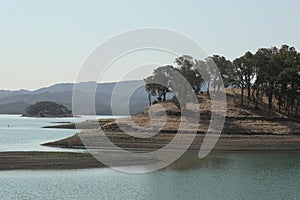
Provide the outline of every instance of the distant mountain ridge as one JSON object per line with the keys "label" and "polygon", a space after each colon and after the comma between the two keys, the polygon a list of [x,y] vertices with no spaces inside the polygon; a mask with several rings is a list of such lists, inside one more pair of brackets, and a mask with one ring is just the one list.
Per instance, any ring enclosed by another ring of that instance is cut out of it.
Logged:
{"label": "distant mountain ridge", "polygon": [[[26,107],[40,101],[52,101],[64,105],[70,109],[72,109],[72,103],[73,83],[61,83],[50,86],[38,89],[33,91],[25,90],[10,91],[4,90],[0,90],[0,114],[24,114]],[[112,114],[111,107],[111,100],[112,94],[117,82],[113,82],[111,83],[97,83],[97,88],[95,96],[96,100],[96,113],[100,115],[108,115]],[[114,102],[122,106],[119,107],[116,114],[125,114],[127,109],[124,104],[123,99],[128,97],[130,89],[131,89],[139,85],[144,85],[144,80],[134,80],[132,81],[128,81],[118,82],[118,87],[122,88],[122,93],[118,94],[114,94],[115,96]],[[130,98],[130,102],[129,109],[131,114],[135,114],[143,112],[148,105],[148,96],[144,88],[145,87],[139,87]],[[78,84],[83,84],[84,87],[88,88],[96,83],[94,82],[84,82]],[[83,96],[85,91],[81,91]],[[91,113],[82,113],[85,114],[93,114]]]}
{"label": "distant mountain ridge", "polygon": [[14,96],[17,95],[21,95],[30,93],[30,91],[26,90],[18,90],[14,91],[4,90],[0,90],[0,99],[6,97]]}

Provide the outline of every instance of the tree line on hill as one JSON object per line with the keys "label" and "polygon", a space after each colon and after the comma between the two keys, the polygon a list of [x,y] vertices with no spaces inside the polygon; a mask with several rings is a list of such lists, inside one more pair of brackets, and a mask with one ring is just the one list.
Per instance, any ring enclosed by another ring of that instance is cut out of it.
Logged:
{"label": "tree line on hill", "polygon": [[[166,100],[166,94],[170,92],[174,93],[174,98],[186,99],[191,91],[183,84],[178,79],[178,74],[182,75],[189,83],[193,92],[197,94],[201,92],[201,88],[205,83],[208,96],[211,91],[219,91],[223,89],[222,86],[227,87],[235,87],[240,88],[241,92],[240,102],[241,106],[249,107],[250,101],[254,110],[258,110],[262,106],[263,98],[267,99],[269,112],[275,109],[280,113],[298,116],[299,112],[300,96],[300,53],[293,47],[287,45],[283,45],[279,48],[275,47],[258,49],[256,53],[247,52],[242,56],[231,61],[220,55],[214,55],[203,60],[198,60],[186,55],[176,58],[174,62],[176,66],[169,65],[160,67],[154,70],[152,75],[144,79],[146,83],[145,88],[149,96],[149,103],[151,104],[151,96],[156,96],[158,102]],[[174,87],[178,91],[174,92]]]}

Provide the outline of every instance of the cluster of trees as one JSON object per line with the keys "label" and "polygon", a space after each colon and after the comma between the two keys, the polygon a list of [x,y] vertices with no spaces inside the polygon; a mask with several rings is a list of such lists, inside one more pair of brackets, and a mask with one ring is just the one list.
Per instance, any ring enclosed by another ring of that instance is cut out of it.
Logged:
{"label": "cluster of trees", "polygon": [[[223,89],[222,86],[229,87],[235,87],[240,88],[241,94],[240,105],[249,107],[249,104],[252,103],[254,109],[259,109],[262,103],[263,97],[267,98],[269,112],[276,107],[279,112],[289,114],[292,112],[298,115],[298,110],[300,102],[300,53],[293,47],[286,45],[282,45],[281,48],[271,47],[273,48],[261,48],[254,54],[248,51],[242,56],[231,61],[222,56],[216,55],[209,57],[204,60],[197,60],[189,56],[181,56],[175,60],[176,67],[170,65],[161,67],[154,70],[153,75],[146,78],[146,90],[149,95],[149,102],[151,105],[151,96],[156,96],[158,101],[165,101],[167,92],[174,92],[173,89],[177,86],[177,91],[180,86],[175,84],[179,84],[175,75],[174,71],[180,73],[189,82],[192,87],[194,92],[197,94],[201,91],[201,87],[205,84],[207,89],[207,95],[211,90],[216,91]],[[189,95],[186,87],[182,83],[182,91],[173,94],[177,98],[185,98]]]}
{"label": "cluster of trees", "polygon": [[197,94],[200,92],[202,84],[205,82],[203,78],[197,69],[196,60],[189,56],[182,56],[174,60],[178,67],[174,67],[170,65],[160,67],[154,70],[153,75],[146,78],[145,80],[146,84],[145,88],[149,95],[149,103],[151,106],[151,96],[157,96],[157,102],[166,101],[166,95],[169,91],[174,93],[174,98],[178,104],[178,100],[185,104],[189,101],[189,97],[193,94]]}
{"label": "cluster of trees", "polygon": [[25,116],[42,117],[54,117],[56,116],[60,117],[64,117],[71,116],[72,112],[66,107],[64,105],[58,104],[54,102],[46,101],[42,101],[44,102],[38,102],[30,106],[25,108],[26,113]]}
{"label": "cluster of trees", "polygon": [[244,91],[246,88],[247,94],[248,102],[253,101],[254,105],[254,109],[258,109],[263,97],[266,96],[268,100],[268,109],[270,112],[273,108],[274,101],[277,105],[278,112],[285,112],[287,115],[294,111],[297,116],[300,99],[299,100],[300,80],[300,55],[294,47],[290,47],[287,45],[283,45],[280,49],[275,47],[269,48],[261,48],[254,54],[248,52],[244,55],[236,59],[232,63],[233,73],[235,79],[229,80],[231,81],[241,88],[241,105],[244,105]]}

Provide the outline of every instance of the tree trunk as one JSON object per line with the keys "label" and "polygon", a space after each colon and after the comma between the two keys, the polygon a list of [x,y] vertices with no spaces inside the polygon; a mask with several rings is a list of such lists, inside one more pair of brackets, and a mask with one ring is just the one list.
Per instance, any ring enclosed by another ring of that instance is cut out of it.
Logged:
{"label": "tree trunk", "polygon": [[286,97],[284,95],[283,100],[283,109],[285,110],[283,110],[285,113],[286,103]]}
{"label": "tree trunk", "polygon": [[244,98],[243,99],[244,95],[244,87],[242,85],[241,90],[241,106],[243,106],[243,102]]}
{"label": "tree trunk", "polygon": [[249,83],[247,87],[248,93],[248,98],[252,97],[251,96],[251,85]]}
{"label": "tree trunk", "polygon": [[278,96],[279,99],[278,104],[278,112],[281,113],[281,110],[282,98],[280,93]]}
{"label": "tree trunk", "polygon": [[254,110],[258,110],[258,108],[256,104],[256,102],[259,102],[257,100],[258,96],[256,99],[256,95],[259,96],[257,94],[259,89],[257,88],[260,88],[256,85],[258,84],[254,85],[253,89],[252,90],[251,97],[252,95],[253,104],[253,108]]}
{"label": "tree trunk", "polygon": [[273,86],[272,88],[273,84],[270,83],[267,87],[266,94],[268,98],[268,111],[269,113],[272,109],[272,105],[273,93]]}
{"label": "tree trunk", "polygon": [[289,112],[288,111],[288,98],[286,96],[285,101],[285,113]]}
{"label": "tree trunk", "polygon": [[210,87],[210,82],[208,82],[207,85],[207,96],[209,96],[210,95],[209,91]]}
{"label": "tree trunk", "polygon": [[252,91],[252,94],[251,94],[253,102],[254,107],[255,107],[256,97],[255,99],[255,94],[254,94],[257,89],[255,87]]}
{"label": "tree trunk", "polygon": [[299,102],[299,100],[297,100],[296,109],[295,107],[295,112],[296,118],[298,116]]}
{"label": "tree trunk", "polygon": [[151,101],[151,94],[148,94],[149,107],[150,105],[151,107],[152,102]]}
{"label": "tree trunk", "polygon": [[272,94],[269,94],[268,97],[268,111],[270,112],[272,109]]}
{"label": "tree trunk", "polygon": [[221,86],[222,85],[218,84],[218,88],[217,91],[219,92],[221,88]]}
{"label": "tree trunk", "polygon": [[258,110],[259,106],[258,108],[259,100],[259,96],[260,90],[259,85],[256,90],[256,96],[254,109],[257,110]]}
{"label": "tree trunk", "polygon": [[247,99],[248,100],[247,103],[247,108],[249,108],[249,105],[251,100],[251,96],[248,96]]}

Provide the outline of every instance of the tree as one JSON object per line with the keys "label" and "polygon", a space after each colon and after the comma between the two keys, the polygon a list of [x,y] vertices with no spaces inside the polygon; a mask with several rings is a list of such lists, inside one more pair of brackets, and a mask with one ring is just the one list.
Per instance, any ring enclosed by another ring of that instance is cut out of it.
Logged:
{"label": "tree", "polygon": [[149,104],[151,105],[151,96],[157,96],[157,100],[160,102],[161,101],[166,101],[166,95],[169,91],[170,92],[169,84],[170,78],[170,72],[173,68],[172,66],[168,65],[167,66],[163,66],[158,68],[154,70],[153,75],[146,78],[144,80],[146,84],[145,88],[148,93]]}
{"label": "tree", "polygon": [[67,117],[71,116],[71,113],[73,113],[64,106],[60,104],[58,104],[54,102],[46,101],[42,101],[44,102],[38,102],[30,106],[25,109],[26,112],[25,116],[42,117],[49,117]]}
{"label": "tree", "polygon": [[207,58],[205,61],[201,60],[197,60],[196,63],[196,67],[197,69],[200,73],[202,77],[204,83],[205,82],[206,84],[207,94],[209,97],[210,93],[209,92],[211,83],[213,78],[212,75],[213,74],[211,70],[215,65],[214,64],[213,60],[211,58]]}
{"label": "tree", "polygon": [[232,63],[229,59],[228,61],[224,56],[217,55],[213,55],[211,58],[217,67],[219,73],[215,73],[216,75],[214,79],[213,78],[213,82],[214,92],[216,87],[217,87],[217,91],[219,91],[221,86],[222,80],[225,87],[228,87],[232,81]]}
{"label": "tree", "polygon": [[146,92],[148,93],[148,96],[149,106],[153,105],[152,104],[151,97],[154,96],[156,96],[157,92],[156,91],[156,87],[155,85],[153,76],[150,76],[144,79],[144,80],[146,84],[145,87]]}
{"label": "tree", "polygon": [[233,62],[234,72],[236,75],[236,83],[241,89],[241,105],[244,105],[244,91],[247,87],[247,91],[248,103],[250,102],[251,94],[251,81],[254,77],[255,73],[254,74],[255,71],[253,59],[253,56],[251,52],[246,52],[245,55],[241,56],[241,57],[234,60]]}
{"label": "tree", "polygon": [[260,48],[262,49],[259,49],[253,57],[253,58],[255,65],[255,73],[254,90],[255,94],[253,99],[254,101],[254,109],[256,109],[256,111],[259,107],[259,100],[263,93],[262,94],[261,90],[264,90],[264,86],[266,85],[265,81],[266,82],[268,74],[266,71],[266,69],[270,69],[271,67],[271,58],[272,52],[270,49],[264,48]]}
{"label": "tree", "polygon": [[200,91],[204,80],[203,79],[201,75],[196,66],[197,62],[196,60],[195,60],[190,56],[185,55],[178,58],[177,57],[175,61],[178,66],[178,70],[185,78],[190,84],[196,94],[198,94]]}
{"label": "tree", "polygon": [[295,102],[297,99],[297,92],[299,88],[299,83],[300,79],[299,75],[300,58],[299,54],[294,47],[290,47],[287,45],[283,45],[279,50],[277,54],[274,56],[274,60],[275,60],[278,66],[278,73],[276,81],[276,92],[277,90],[276,97],[278,100],[278,109],[280,113],[282,106],[285,108],[285,112],[289,113],[294,110],[294,106],[298,110],[298,100],[295,106]]}
{"label": "tree", "polygon": [[203,81],[202,77],[197,69],[196,65],[196,61],[190,56],[181,56],[175,60],[177,67],[175,68],[169,65],[160,67],[153,71],[153,75],[148,77],[144,79],[146,83],[145,89],[148,93],[149,97],[149,103],[151,106],[151,96],[158,96],[157,99],[159,101],[165,101],[167,93],[172,91],[177,100],[184,104],[183,109],[185,106],[192,94],[196,95],[200,92]]}
{"label": "tree", "polygon": [[243,107],[244,88],[245,90],[246,84],[244,74],[244,63],[242,59],[243,58],[238,58],[233,61],[234,71],[235,75],[236,73],[235,85],[238,85],[241,89],[241,104]]}

